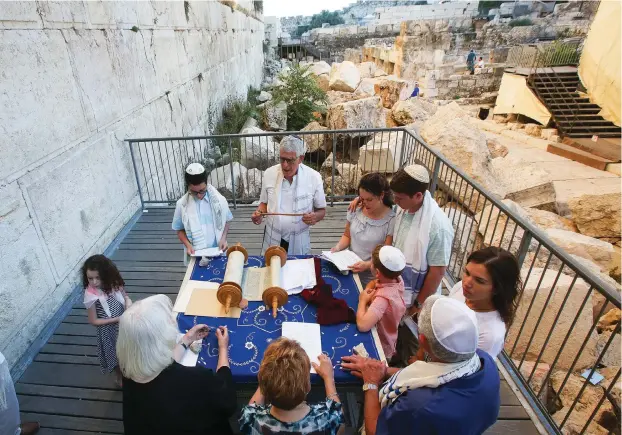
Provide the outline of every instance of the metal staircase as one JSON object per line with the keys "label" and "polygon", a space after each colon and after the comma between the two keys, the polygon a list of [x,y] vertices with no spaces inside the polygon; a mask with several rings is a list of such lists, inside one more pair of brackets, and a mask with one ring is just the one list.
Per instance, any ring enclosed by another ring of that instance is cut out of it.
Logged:
{"label": "metal staircase", "polygon": [[565,67],[561,72],[556,68],[541,68],[534,70],[527,80],[528,85],[550,112],[559,132],[564,136],[574,138],[584,138],[596,135],[600,137],[620,137],[622,129],[598,115],[601,109],[598,105],[591,103],[588,98],[582,97],[577,91],[580,81],[576,68]]}

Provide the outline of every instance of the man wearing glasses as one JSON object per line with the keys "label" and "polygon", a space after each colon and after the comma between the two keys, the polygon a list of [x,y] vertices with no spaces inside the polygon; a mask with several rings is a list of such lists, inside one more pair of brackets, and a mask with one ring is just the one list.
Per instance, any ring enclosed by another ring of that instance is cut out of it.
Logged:
{"label": "man wearing glasses", "polygon": [[273,245],[278,245],[282,247],[291,255],[304,255],[311,254],[309,227],[322,220],[325,215],[326,202],[322,179],[319,173],[302,163],[305,153],[305,146],[302,140],[295,136],[285,136],[280,143],[280,163],[267,169],[264,175],[259,206],[250,219],[257,225],[263,222],[263,212],[286,214],[296,216],[267,216],[262,251]]}
{"label": "man wearing glasses", "polygon": [[[172,224],[172,229],[177,231],[179,239],[185,246],[188,254],[192,255],[197,250],[218,247],[222,250],[226,249],[227,245],[226,239],[229,228],[229,223],[233,218],[228,206],[227,200],[212,185],[207,183],[207,174],[205,168],[200,163],[192,163],[187,167],[184,175],[187,191],[177,202]],[[201,257],[200,266],[205,266],[209,261],[207,257]]]}

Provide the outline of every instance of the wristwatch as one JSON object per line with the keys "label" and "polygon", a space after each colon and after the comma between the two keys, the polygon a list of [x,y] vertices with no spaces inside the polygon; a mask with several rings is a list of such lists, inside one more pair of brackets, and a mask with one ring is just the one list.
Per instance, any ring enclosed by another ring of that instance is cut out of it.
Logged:
{"label": "wristwatch", "polygon": [[416,298],[415,299],[413,303],[413,304],[417,309],[421,309],[422,305],[420,304]]}
{"label": "wristwatch", "polygon": [[364,392],[370,390],[378,390],[378,385],[371,383],[365,383],[362,388]]}

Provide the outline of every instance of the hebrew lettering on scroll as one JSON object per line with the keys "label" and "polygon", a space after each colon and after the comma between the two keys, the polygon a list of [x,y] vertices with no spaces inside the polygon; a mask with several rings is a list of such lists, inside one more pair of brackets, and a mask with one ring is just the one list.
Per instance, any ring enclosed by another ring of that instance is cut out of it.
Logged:
{"label": "hebrew lettering on scroll", "polygon": [[264,268],[250,267],[244,269],[242,281],[243,297],[249,301],[262,301],[262,295],[264,290],[270,286],[270,273],[269,268],[263,267]]}

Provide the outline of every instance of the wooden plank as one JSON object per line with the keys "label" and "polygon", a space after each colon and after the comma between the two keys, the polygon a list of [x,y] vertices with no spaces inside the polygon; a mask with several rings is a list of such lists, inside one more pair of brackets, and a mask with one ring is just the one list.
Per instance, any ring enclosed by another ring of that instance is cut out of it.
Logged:
{"label": "wooden plank", "polygon": [[531,420],[499,420],[483,434],[488,435],[507,435],[511,434],[524,435],[538,435],[540,434]]}
{"label": "wooden plank", "polygon": [[521,404],[515,394],[509,386],[506,381],[502,379],[500,387],[501,405],[509,405],[520,406]]}
{"label": "wooden plank", "polygon": [[156,271],[157,272],[147,271],[148,272],[140,271],[131,271],[123,274],[123,278],[126,282],[126,286],[131,283],[135,280],[143,280],[170,281],[179,281],[183,280],[185,272],[168,272],[164,271],[160,272]]}
{"label": "wooden plank", "polygon": [[62,344],[73,345],[96,346],[97,344],[96,337],[71,336],[67,335],[57,334],[53,334],[48,341],[48,344]]}
{"label": "wooden plank", "polygon": [[39,396],[67,398],[84,399],[117,402],[122,402],[122,392],[118,391],[89,388],[82,388],[64,387],[28,384],[19,382],[15,386],[17,394],[26,395]]}
{"label": "wooden plank", "polygon": [[73,430],[78,430],[94,432],[99,432],[114,434],[123,434],[123,425],[121,421],[80,417],[55,415],[23,412],[21,415],[22,421],[38,421],[42,427],[54,429]]}
{"label": "wooden plank", "polygon": [[55,334],[73,335],[82,336],[96,336],[96,327],[89,325],[73,324],[65,323],[61,323],[57,329],[56,328]]}
{"label": "wooden plank", "polygon": [[65,387],[96,388],[114,390],[118,390],[112,375],[107,376],[102,374],[98,366],[94,366],[74,364],[63,364],[35,361],[27,369],[19,381],[22,382],[32,384],[53,385]]}
{"label": "wooden plank", "polygon": [[107,402],[86,400],[82,399],[30,396],[17,395],[21,412],[33,412],[81,417],[87,417],[116,420],[122,421],[122,403],[118,402]]}
{"label": "wooden plank", "polygon": [[39,354],[60,354],[64,355],[87,356],[95,357],[98,355],[97,350],[97,342],[94,336],[92,341],[94,345],[84,345],[62,344],[47,343],[47,344],[43,346]]}
{"label": "wooden plank", "polygon": [[127,293],[150,293],[154,294],[167,293],[178,293],[180,284],[183,280],[183,276],[180,280],[170,281],[144,280],[127,280],[125,289]]}
{"label": "wooden plank", "polygon": [[509,420],[528,420],[531,419],[523,407],[519,405],[501,405],[498,419]]}
{"label": "wooden plank", "polygon": [[34,361],[47,362],[59,363],[72,364],[78,364],[95,365],[99,366],[99,357],[89,356],[65,355],[54,354],[40,353],[34,357]]}
{"label": "wooden plank", "polygon": [[88,319],[86,316],[82,316],[68,315],[63,320],[64,323],[83,324],[88,324]]}

